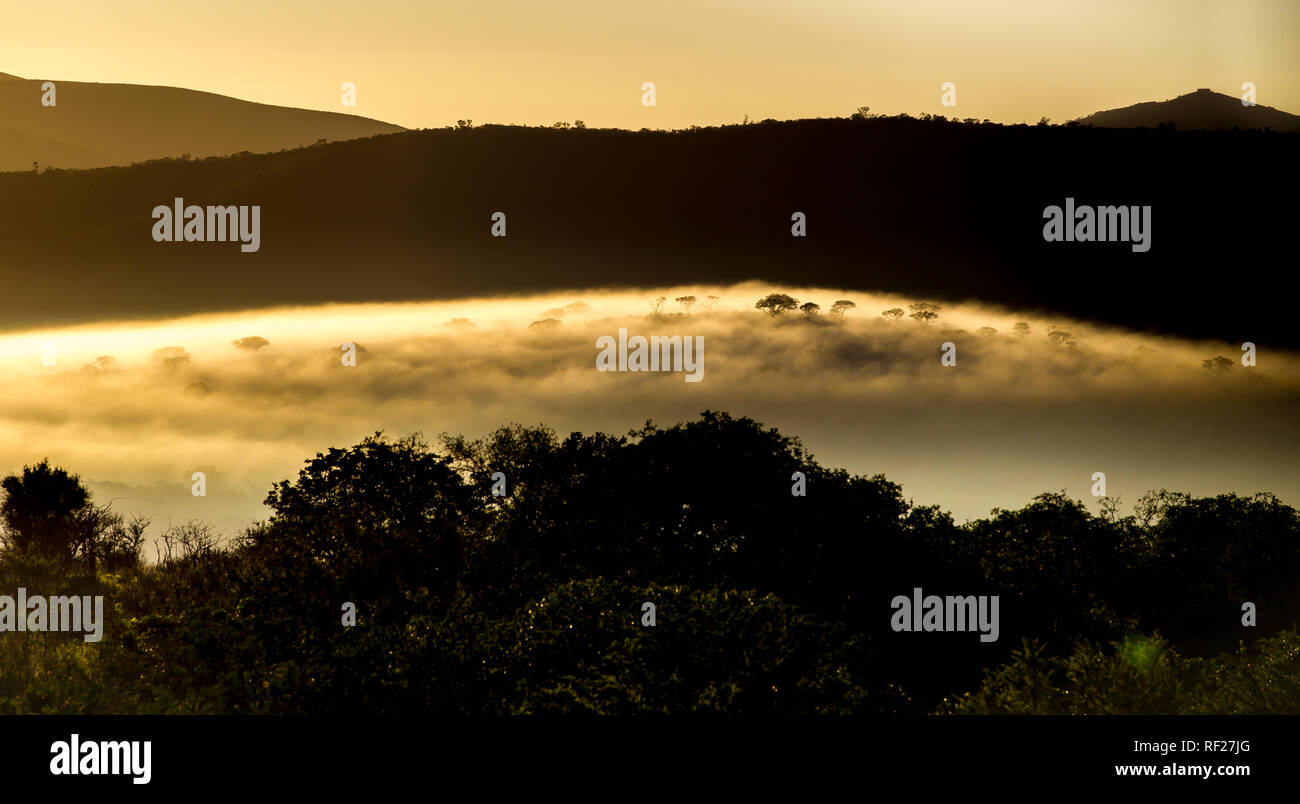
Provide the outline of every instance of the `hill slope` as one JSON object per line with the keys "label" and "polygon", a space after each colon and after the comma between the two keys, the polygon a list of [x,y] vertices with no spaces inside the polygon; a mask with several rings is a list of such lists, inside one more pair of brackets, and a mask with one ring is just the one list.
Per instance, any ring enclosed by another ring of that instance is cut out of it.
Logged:
{"label": "hill slope", "polygon": [[1281,132],[1300,132],[1300,117],[1266,106],[1243,106],[1240,98],[1213,92],[1207,88],[1166,101],[1140,103],[1117,109],[1098,112],[1078,120],[1079,124],[1117,128],[1157,127],[1166,122],[1173,122],[1176,128],[1182,130],[1259,130],[1268,129]]}
{"label": "hill slope", "polygon": [[[903,293],[938,300],[978,299],[1189,335],[1300,345],[1289,307],[1300,283],[1287,266],[1294,209],[1283,196],[1300,181],[1300,134],[977,125],[907,119],[826,119],[730,126],[675,133],[500,127],[406,132],[275,153],[193,161],[175,160],[123,168],[0,174],[0,321],[7,330],[31,324],[296,304],[440,298],[574,288],[734,282],[750,279]],[[261,205],[261,250],[245,254],[233,243],[155,243],[151,210],[179,196],[189,204]],[[1083,204],[1151,205],[1151,249],[1135,254],[1126,243],[1045,242],[1043,210],[1068,198]],[[508,215],[507,238],[491,237],[492,215]],[[1232,171],[1244,151],[1268,171]],[[791,215],[807,215],[807,237],[791,237]]]}
{"label": "hill slope", "polygon": [[56,106],[42,106],[42,80],[28,80],[0,73],[0,171],[29,170],[33,163],[68,169],[101,167],[189,154],[195,157],[230,155],[244,151],[267,152],[313,144],[319,139],[342,140],[400,131],[402,127],[358,116],[259,104],[210,93],[169,87],[56,81]]}

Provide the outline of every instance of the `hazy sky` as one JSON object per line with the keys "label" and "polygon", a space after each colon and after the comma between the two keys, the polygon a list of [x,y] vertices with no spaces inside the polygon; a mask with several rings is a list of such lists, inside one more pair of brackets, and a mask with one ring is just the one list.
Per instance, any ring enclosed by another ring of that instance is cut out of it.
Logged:
{"label": "hazy sky", "polygon": [[[1243,81],[1256,83],[1258,103],[1300,113],[1300,2],[1281,0],[665,0],[477,0],[453,3],[422,0],[240,0],[179,4],[172,0],[52,0],[48,3],[7,3],[0,28],[0,71],[30,78],[182,86],[280,105],[353,112],[410,127],[443,126],[463,117],[485,122],[540,124],[581,118],[592,126],[667,128],[753,119],[842,116],[865,104],[884,114],[932,112],[1005,121],[1062,120],[1141,101],[1166,99],[1203,87],[1238,96]],[[940,106],[941,85],[949,80],[957,85],[957,107]],[[340,85],[347,80],[357,85],[357,107],[342,107]],[[641,106],[641,84],[656,82],[657,106]]]}

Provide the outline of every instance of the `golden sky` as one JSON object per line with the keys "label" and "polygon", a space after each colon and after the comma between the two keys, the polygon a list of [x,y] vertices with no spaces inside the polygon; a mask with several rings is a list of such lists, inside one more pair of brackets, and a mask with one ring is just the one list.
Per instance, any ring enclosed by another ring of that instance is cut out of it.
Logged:
{"label": "golden sky", "polygon": [[[1167,99],[1202,87],[1237,96],[1244,81],[1256,84],[1258,103],[1300,113],[1300,3],[1293,0],[837,0],[473,0],[454,3],[437,0],[225,0],[207,3],[166,0],[52,0],[46,3],[6,3],[0,28],[0,71],[28,78],[183,86],[278,105],[353,112],[410,127],[438,127],[456,121],[543,124],[581,118],[591,127],[668,128],[756,119],[843,116],[864,104],[883,114],[932,112],[1005,121],[1063,120],[1141,101]],[[340,85],[357,84],[357,107],[342,107]],[[956,83],[957,106],[940,106],[941,84]],[[641,105],[641,84],[656,83],[657,106]]]}

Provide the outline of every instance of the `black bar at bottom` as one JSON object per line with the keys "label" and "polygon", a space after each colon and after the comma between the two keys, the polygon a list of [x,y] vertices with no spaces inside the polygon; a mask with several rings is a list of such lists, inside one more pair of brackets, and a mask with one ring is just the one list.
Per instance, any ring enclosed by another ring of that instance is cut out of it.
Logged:
{"label": "black bar at bottom", "polygon": [[[1012,792],[1029,783],[1050,783],[1053,788],[1209,785],[1224,792],[1247,785],[1288,783],[1297,757],[1296,719],[1284,717],[990,717],[845,718],[571,718],[135,717],[0,717],[4,788],[80,791],[113,788],[129,795],[157,792],[236,792],[276,788],[330,792],[410,788],[469,792],[590,792],[620,799],[656,787],[668,792],[791,787],[814,799],[844,783],[864,791],[892,780],[922,789],[937,786]],[[150,744],[148,784],[133,783],[144,774],[52,774],[51,765],[75,733],[82,762],[88,752],[103,756],[103,742],[134,741]]]}

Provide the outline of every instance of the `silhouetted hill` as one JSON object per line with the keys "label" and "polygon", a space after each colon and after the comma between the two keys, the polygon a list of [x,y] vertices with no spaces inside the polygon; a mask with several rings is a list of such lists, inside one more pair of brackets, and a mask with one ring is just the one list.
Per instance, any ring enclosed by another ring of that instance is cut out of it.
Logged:
{"label": "silhouetted hill", "polygon": [[1154,128],[1171,121],[1180,130],[1194,130],[1268,129],[1281,132],[1300,132],[1300,117],[1263,105],[1243,106],[1241,98],[1216,93],[1208,89],[1201,89],[1170,100],[1140,103],[1117,109],[1098,112],[1078,120],[1080,124],[1102,127],[1132,128],[1143,127]]}
{"label": "silhouetted hill", "polygon": [[309,145],[320,139],[343,140],[404,130],[399,126],[352,115],[281,107],[249,102],[205,92],[168,87],[56,81],[56,106],[42,106],[44,79],[30,80],[0,73],[0,171],[30,169],[34,161],[46,166],[71,169],[100,167],[189,154],[196,157],[233,154],[243,151],[266,152]]}
{"label": "silhouetted hill", "polygon": [[[938,300],[981,299],[1160,330],[1237,340],[1299,344],[1287,306],[1294,297],[1293,206],[1285,196],[1297,183],[1300,134],[976,125],[908,119],[820,119],[668,132],[500,127],[414,131],[277,153],[94,170],[0,175],[0,315],[8,328],[41,322],[243,308],[276,304],[438,298],[581,287],[733,282],[750,279],[895,291]],[[261,204],[261,251],[245,254],[233,243],[154,243],[151,210],[179,196],[194,204]],[[1135,254],[1126,243],[1045,242],[1043,210],[1069,197],[1080,204],[1152,205],[1152,250]],[[508,237],[490,237],[491,215],[498,210],[508,215]],[[807,214],[807,237],[791,237],[791,214]]]}
{"label": "silhouetted hill", "polygon": [[[65,142],[40,134],[13,130],[0,124],[0,166],[7,170],[32,169],[34,161],[44,165],[56,165],[82,167],[103,166],[121,163],[120,159],[104,152]],[[25,158],[26,164],[21,163]]]}

